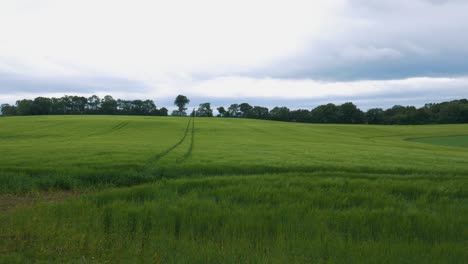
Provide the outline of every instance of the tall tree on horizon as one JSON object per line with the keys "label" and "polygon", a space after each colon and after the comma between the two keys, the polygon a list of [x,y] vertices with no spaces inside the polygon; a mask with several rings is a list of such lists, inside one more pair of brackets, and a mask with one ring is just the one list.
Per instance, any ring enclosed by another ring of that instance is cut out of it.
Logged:
{"label": "tall tree on horizon", "polygon": [[179,95],[175,98],[174,102],[174,106],[175,104],[178,108],[179,113],[180,112],[184,112],[187,108],[184,107],[191,101],[185,96],[183,95]]}

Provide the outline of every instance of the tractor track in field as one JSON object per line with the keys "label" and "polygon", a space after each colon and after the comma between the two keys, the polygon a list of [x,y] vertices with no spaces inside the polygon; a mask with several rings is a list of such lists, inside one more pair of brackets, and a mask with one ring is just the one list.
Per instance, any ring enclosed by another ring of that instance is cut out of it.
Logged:
{"label": "tractor track in field", "polygon": [[[191,117],[189,120],[185,129],[184,135],[182,137],[179,141],[164,151],[155,155],[149,159],[148,160],[144,170],[146,170],[151,166],[156,164],[159,160],[166,156],[179,146],[184,142],[190,130],[190,126],[192,122],[192,126],[193,128],[194,117]],[[191,154],[191,149],[190,152]]]}
{"label": "tractor track in field", "polygon": [[192,118],[192,124],[191,135],[189,147],[187,151],[182,158],[177,160],[178,163],[181,163],[187,160],[192,154],[194,144],[195,128],[195,118]]}
{"label": "tractor track in field", "polygon": [[115,126],[109,129],[102,131],[94,133],[88,135],[89,137],[94,136],[99,136],[109,134],[117,131],[122,129],[127,126],[130,122],[128,121],[123,121],[125,122],[121,122]]}
{"label": "tractor track in field", "polygon": [[[86,193],[67,191],[62,191],[54,193],[45,192],[43,193],[25,196],[21,196],[13,194],[0,194],[0,214],[8,212],[18,207],[29,207],[41,202],[61,202],[67,199],[67,198],[76,197]],[[188,122],[182,137],[178,142],[159,154],[155,155],[148,160],[146,165],[143,169],[142,172],[148,171],[161,159],[166,156],[183,143],[190,132],[192,133],[190,145],[188,150],[181,159],[176,162],[182,162],[189,158],[191,155],[193,147],[194,131],[194,117],[191,117]],[[122,122],[108,130],[92,134],[89,136],[96,135],[105,135],[119,130],[127,126],[129,122]]]}

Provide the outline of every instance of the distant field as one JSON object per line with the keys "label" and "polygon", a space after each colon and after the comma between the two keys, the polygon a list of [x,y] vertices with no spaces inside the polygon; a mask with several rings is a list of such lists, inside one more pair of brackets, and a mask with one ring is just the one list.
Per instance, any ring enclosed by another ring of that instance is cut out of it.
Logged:
{"label": "distant field", "polygon": [[0,218],[0,263],[26,262],[32,259],[51,262],[95,262],[236,263],[467,263],[468,213],[468,152],[466,146],[468,133],[468,125],[405,126],[320,125],[240,119],[104,116],[42,116],[30,117],[0,118],[0,198],[53,192],[88,193],[59,203],[44,203],[6,211]]}
{"label": "distant field", "polygon": [[411,141],[431,144],[438,145],[456,147],[468,147],[468,135],[460,135],[458,136],[451,136],[433,137],[423,138],[411,139]]}
{"label": "distant field", "polygon": [[225,174],[244,174],[329,171],[336,172],[391,173],[403,175],[413,174],[448,175],[468,175],[468,152],[461,148],[447,148],[407,141],[404,139],[467,134],[468,125],[412,126],[320,125],[240,119],[197,118],[194,126],[187,118],[154,117],[99,116],[43,116],[35,117],[0,118],[0,193],[23,192],[34,190],[95,188],[99,186],[127,186],[152,181],[156,179],[189,176],[201,176]]}

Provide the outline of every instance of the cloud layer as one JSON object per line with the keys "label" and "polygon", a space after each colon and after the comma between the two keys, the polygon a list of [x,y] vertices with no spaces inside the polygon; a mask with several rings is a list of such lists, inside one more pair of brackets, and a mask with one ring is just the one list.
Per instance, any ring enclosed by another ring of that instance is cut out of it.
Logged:
{"label": "cloud layer", "polygon": [[192,96],[195,102],[211,99],[220,104],[231,100],[250,100],[268,105],[285,103],[295,107],[309,106],[324,101],[355,100],[365,106],[384,105],[388,103],[419,104],[424,100],[437,101],[468,96],[468,24],[466,20],[468,1],[460,0],[356,0],[222,1],[208,0],[194,1],[104,0],[100,1],[80,0],[59,1],[55,0],[3,0],[0,6],[0,102],[10,102],[21,97],[56,94],[111,94],[127,98],[148,97],[170,104],[171,98],[180,93]]}
{"label": "cloud layer", "polygon": [[468,41],[466,17],[468,10],[468,1],[439,1],[415,0],[411,1],[395,0],[368,1],[360,0],[358,1],[347,1],[345,6],[340,12],[340,16],[328,26],[328,31],[311,40],[306,48],[300,51],[295,55],[278,61],[256,71],[257,76],[265,75],[281,78],[309,78],[335,80],[377,79],[397,79],[413,77],[435,77],[462,76],[468,74]]}

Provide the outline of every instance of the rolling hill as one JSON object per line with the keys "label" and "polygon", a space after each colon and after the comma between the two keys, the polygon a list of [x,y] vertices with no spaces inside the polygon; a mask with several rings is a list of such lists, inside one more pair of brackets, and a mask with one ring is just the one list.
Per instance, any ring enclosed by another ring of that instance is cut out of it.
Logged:
{"label": "rolling hill", "polygon": [[380,262],[463,263],[467,261],[466,243],[468,235],[468,151],[460,135],[468,135],[468,125],[388,126],[354,125],[320,125],[239,119],[109,116],[42,116],[0,118],[0,197],[20,197],[33,194],[37,196],[53,193],[82,193],[58,202],[41,202],[5,210],[1,217],[0,262],[23,262],[28,259],[57,262],[106,262],[205,263],[373,263]]}

